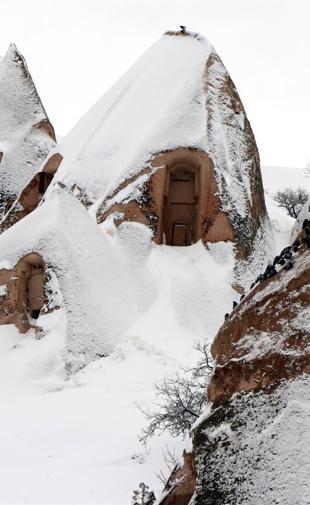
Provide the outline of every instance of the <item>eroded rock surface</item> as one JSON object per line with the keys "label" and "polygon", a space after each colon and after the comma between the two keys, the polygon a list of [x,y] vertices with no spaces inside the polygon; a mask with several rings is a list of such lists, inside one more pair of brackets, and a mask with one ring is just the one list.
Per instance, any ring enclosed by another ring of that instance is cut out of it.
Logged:
{"label": "eroded rock surface", "polygon": [[33,178],[39,170],[42,163],[50,151],[56,144],[54,130],[40,99],[24,59],[14,44],[11,44],[6,55],[0,62],[0,221],[2,220],[20,194],[23,189]]}
{"label": "eroded rock surface", "polygon": [[[307,223],[297,237],[299,244],[289,255],[285,264],[277,266],[277,273],[261,280],[235,309],[217,334],[211,349],[216,364],[209,387],[207,408],[200,421],[193,431],[193,465],[197,476],[194,494],[185,502],[177,500],[178,492],[177,485],[170,490],[173,505],[187,504],[196,505],[255,505],[259,504],[306,505],[310,503],[309,487],[310,475],[309,457],[310,443],[309,377],[310,365],[310,252],[307,236]],[[179,486],[192,485],[192,478],[187,477],[185,464],[184,477]],[[162,504],[171,504],[164,496]]]}

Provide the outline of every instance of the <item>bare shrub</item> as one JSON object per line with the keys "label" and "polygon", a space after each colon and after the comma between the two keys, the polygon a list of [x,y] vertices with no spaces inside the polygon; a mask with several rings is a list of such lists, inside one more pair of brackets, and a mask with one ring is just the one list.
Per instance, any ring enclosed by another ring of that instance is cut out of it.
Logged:
{"label": "bare shrub", "polygon": [[155,410],[147,410],[140,408],[149,423],[141,433],[140,440],[145,442],[157,432],[161,433],[168,429],[172,436],[184,435],[190,430],[191,426],[200,415],[203,406],[207,400],[207,388],[210,374],[213,368],[212,361],[209,354],[208,345],[205,343],[196,343],[194,348],[201,353],[201,357],[196,366],[191,369],[184,370],[182,375],[178,374],[171,378],[165,379],[159,384],[155,384],[156,394],[158,401]]}
{"label": "bare shrub", "polygon": [[165,487],[169,478],[172,473],[180,464],[180,458],[177,457],[175,451],[170,449],[166,446],[165,450],[162,450],[162,455],[168,472],[167,476],[162,469],[158,472],[154,472],[156,476],[163,485]]}
{"label": "bare shrub", "polygon": [[303,206],[309,198],[309,194],[304,188],[298,187],[297,189],[287,188],[281,191],[278,191],[273,197],[274,201],[276,202],[279,207],[283,208],[287,211],[288,215],[294,218],[297,218]]}

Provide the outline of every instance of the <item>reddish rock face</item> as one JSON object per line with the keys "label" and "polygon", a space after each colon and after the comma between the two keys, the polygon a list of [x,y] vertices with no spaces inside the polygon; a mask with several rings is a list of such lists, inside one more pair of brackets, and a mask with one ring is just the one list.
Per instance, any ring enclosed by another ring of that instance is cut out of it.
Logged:
{"label": "reddish rock face", "polygon": [[[310,365],[310,250],[304,242],[290,260],[293,266],[287,269],[284,265],[272,278],[261,281],[244,299],[232,313],[217,335],[211,349],[216,364],[208,392],[211,410],[208,416],[194,432],[194,455],[197,477],[194,505],[218,505],[225,503],[247,504],[264,503],[306,504],[307,477],[301,462],[308,447],[304,437],[307,415],[303,407],[299,413],[292,405],[296,402],[306,406]],[[298,483],[300,495],[292,493],[292,484],[288,475],[295,472],[294,480]],[[279,442],[295,429],[294,441],[291,445]],[[305,240],[303,232],[299,238]],[[300,463],[296,454],[300,454]]]}
{"label": "reddish rock face", "polygon": [[[41,256],[35,253],[30,253],[21,259],[12,270],[6,269],[0,269],[0,287],[3,287],[4,296],[0,296],[0,324],[15,324],[21,333],[24,333],[32,327],[36,328],[33,323],[38,316],[42,307],[47,300],[45,290],[46,277],[45,267]],[[31,317],[32,323],[30,321]]]}
{"label": "reddish rock face", "polygon": [[[110,215],[116,213],[115,224],[119,224],[124,221],[137,221],[147,225],[152,229],[155,242],[162,244],[183,246],[190,245],[202,239],[203,243],[234,240],[234,232],[229,219],[226,214],[220,210],[221,204],[217,194],[218,190],[212,163],[206,153],[195,149],[179,149],[159,154],[154,157],[150,167],[144,170],[134,178],[123,183],[113,194],[106,198],[98,210],[97,219],[100,224]],[[129,201],[119,196],[122,191],[131,185],[131,194],[135,186],[137,196]]]}
{"label": "reddish rock face", "polygon": [[167,483],[164,493],[164,497],[160,503],[163,505],[188,505],[189,502],[195,490],[196,474],[194,464],[193,455],[184,451],[183,456],[183,467],[177,466],[172,473]]}
{"label": "reddish rock face", "polygon": [[21,193],[39,170],[46,157],[56,143],[54,129],[47,115],[36,89],[24,58],[12,43],[7,53],[0,63],[0,141],[2,146],[0,156],[0,222],[6,216]]}
{"label": "reddish rock face", "polygon": [[310,339],[309,328],[310,308],[310,257],[309,250],[304,244],[295,259],[293,268],[287,271],[283,269],[274,277],[263,281],[252,290],[239,306],[235,309],[226,323],[220,330],[211,348],[213,356],[217,363],[209,389],[209,400],[215,403],[228,400],[234,393],[243,391],[258,390],[267,385],[274,385],[285,379],[293,378],[310,371],[309,349]]}
{"label": "reddish rock face", "polygon": [[4,232],[7,229],[34,210],[39,204],[42,199],[44,194],[52,180],[63,158],[58,152],[50,157],[44,167],[42,172],[37,173],[29,183],[25,187],[19,197],[7,213],[5,217],[0,224],[0,233]]}
{"label": "reddish rock face", "polygon": [[292,265],[281,267],[276,274],[258,283],[235,309],[217,334],[211,349],[216,364],[209,387],[208,396],[210,408],[209,413],[195,429],[193,435],[193,459],[191,476],[186,470],[187,462],[179,472],[184,476],[180,484],[171,490],[171,502],[164,496],[163,504],[177,504],[178,489],[193,486],[193,476],[196,475],[195,490],[191,499],[192,505],[221,505],[225,504],[250,505],[277,503],[289,505],[305,505],[309,502],[308,483],[310,476],[303,462],[309,455],[309,439],[306,435],[309,421],[309,405],[310,344],[310,249],[307,244],[306,234],[303,230],[299,236],[301,244],[290,260]]}

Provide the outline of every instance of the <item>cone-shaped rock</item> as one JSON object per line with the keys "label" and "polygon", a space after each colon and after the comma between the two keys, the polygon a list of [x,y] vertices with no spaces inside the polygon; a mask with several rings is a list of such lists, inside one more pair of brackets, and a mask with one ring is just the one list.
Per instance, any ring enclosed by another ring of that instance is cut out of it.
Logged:
{"label": "cone-shaped rock", "polygon": [[6,55],[0,62],[0,221],[10,208],[25,186],[34,176],[49,152],[55,145],[55,138],[54,131],[39,97],[24,59],[14,44],[11,44]]}
{"label": "cone-shaped rock", "polygon": [[61,154],[63,158],[56,177],[72,190],[88,207],[92,206],[99,223],[112,215],[117,225],[124,220],[141,222],[151,227],[155,242],[170,245],[189,245],[201,239],[205,243],[232,240],[236,243],[236,256],[239,261],[236,270],[236,281],[242,285],[250,268],[252,276],[262,267],[269,242],[269,222],[265,207],[258,152],[253,133],[237,91],[223,63],[209,42],[197,34],[167,31],[112,87],[79,122],[62,144],[52,152]]}

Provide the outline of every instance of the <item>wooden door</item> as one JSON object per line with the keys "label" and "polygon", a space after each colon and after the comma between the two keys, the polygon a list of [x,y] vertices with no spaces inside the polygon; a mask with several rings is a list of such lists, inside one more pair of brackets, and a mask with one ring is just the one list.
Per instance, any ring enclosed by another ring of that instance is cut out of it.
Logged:
{"label": "wooden door", "polygon": [[195,242],[196,220],[197,203],[196,192],[196,173],[191,167],[182,165],[171,170],[169,174],[168,187],[167,195],[165,201],[165,206],[163,215],[165,239],[167,245],[180,246],[188,246]]}

